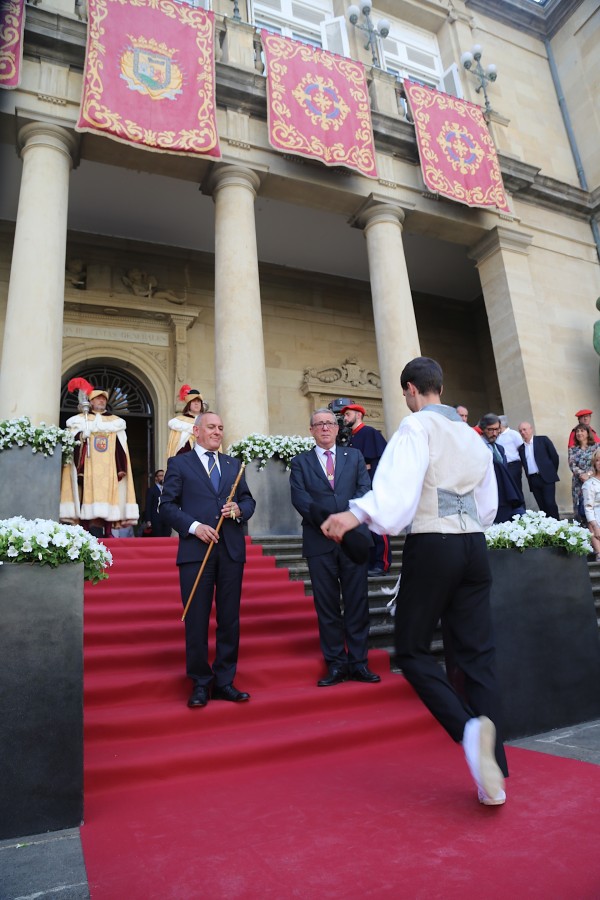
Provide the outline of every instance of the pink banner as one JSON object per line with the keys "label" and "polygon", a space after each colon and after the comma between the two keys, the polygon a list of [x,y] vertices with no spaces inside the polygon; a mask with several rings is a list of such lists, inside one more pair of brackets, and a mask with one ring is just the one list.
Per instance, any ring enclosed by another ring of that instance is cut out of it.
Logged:
{"label": "pink banner", "polygon": [[20,85],[21,76],[23,49],[23,38],[25,14],[25,0],[0,0],[0,88],[15,89]]}
{"label": "pink banner", "polygon": [[344,166],[371,177],[377,177],[369,98],[364,70],[361,64],[303,43],[279,36],[263,30],[261,35],[267,68],[267,77],[269,140],[273,148],[288,153],[321,160],[326,166]]}
{"label": "pink banner", "polygon": [[197,154],[220,158],[215,108],[214,14],[169,0],[134,0],[128,3],[121,0],[88,0],[89,17],[87,50],[81,108],[76,130],[100,133],[124,142],[136,144],[155,151]]}
{"label": "pink banner", "polygon": [[428,190],[473,207],[494,207],[510,213],[496,152],[481,107],[466,101],[405,80],[404,86],[413,115],[423,177]]}

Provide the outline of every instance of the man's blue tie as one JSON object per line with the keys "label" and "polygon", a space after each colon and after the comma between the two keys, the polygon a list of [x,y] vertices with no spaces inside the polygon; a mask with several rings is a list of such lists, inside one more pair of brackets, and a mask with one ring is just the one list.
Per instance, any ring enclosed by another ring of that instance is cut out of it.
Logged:
{"label": "man's blue tie", "polygon": [[205,454],[209,460],[208,465],[208,472],[212,484],[216,492],[218,491],[220,480],[220,474],[215,459],[215,455],[213,451],[210,451]]}

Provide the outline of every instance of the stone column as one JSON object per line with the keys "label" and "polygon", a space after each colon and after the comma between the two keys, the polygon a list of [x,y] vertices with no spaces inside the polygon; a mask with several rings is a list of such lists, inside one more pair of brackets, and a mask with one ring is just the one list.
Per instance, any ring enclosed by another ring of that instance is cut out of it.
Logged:
{"label": "stone column", "polygon": [[260,183],[257,174],[242,166],[227,165],[217,170],[211,187],[215,206],[215,360],[216,410],[224,419],[227,444],[253,432],[269,434],[267,386],[254,210],[254,201]]}
{"label": "stone column", "polygon": [[538,433],[549,434],[548,429],[534,422],[533,409],[547,409],[550,428],[558,406],[557,398],[548,406],[546,349],[552,344],[548,337],[543,308],[538,302],[529,264],[528,256],[532,236],[504,226],[498,226],[490,232],[470,250],[469,256],[476,261],[480,276],[504,411],[514,429],[522,419],[535,423]]}
{"label": "stone column", "polygon": [[376,203],[361,213],[359,221],[363,225],[366,237],[378,358],[382,385],[382,395],[386,435],[389,439],[397,428],[400,421],[409,411],[405,403],[400,382],[400,374],[407,362],[421,354],[416,322],[402,239],[403,210],[399,207],[384,203]]}
{"label": "stone column", "polygon": [[9,286],[0,378],[0,419],[29,416],[33,423],[58,424],[61,374],[69,177],[76,145],[76,137],[62,127],[39,122],[25,125],[18,133],[23,167]]}

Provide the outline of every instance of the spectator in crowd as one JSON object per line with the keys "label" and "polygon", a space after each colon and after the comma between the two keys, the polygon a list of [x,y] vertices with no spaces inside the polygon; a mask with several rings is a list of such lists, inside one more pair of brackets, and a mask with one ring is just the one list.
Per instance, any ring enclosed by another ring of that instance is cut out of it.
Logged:
{"label": "spectator in crowd", "polygon": [[539,508],[549,516],[558,519],[559,513],[555,497],[556,483],[560,480],[558,475],[559,457],[555,447],[551,440],[546,436],[534,436],[532,425],[528,422],[522,422],[519,426],[519,433],[522,439],[519,449],[520,458],[530,489],[534,496]]}
{"label": "spectator in crowd", "polygon": [[488,413],[480,419],[481,437],[492,454],[498,491],[498,509],[493,523],[509,521],[516,514],[523,514],[525,510],[525,504],[522,492],[514,482],[507,467],[504,448],[497,445],[497,439],[500,433],[500,420],[498,416],[492,413]]}
{"label": "spectator in crowd", "polygon": [[519,448],[523,444],[523,439],[519,432],[509,427],[507,418],[504,414],[499,416],[501,430],[496,443],[504,448],[506,457],[507,467],[515,483],[522,493],[522,466]]}
{"label": "spectator in crowd", "polygon": [[600,448],[596,448],[593,452],[591,462],[592,468],[590,477],[585,482],[582,489],[584,506],[584,511],[588,527],[591,533],[591,541],[596,557],[596,561],[600,561]]}
{"label": "spectator in crowd", "polygon": [[[379,461],[385,449],[387,443],[380,431],[371,426],[364,423],[365,408],[360,405],[356,404],[351,404],[341,409],[345,424],[350,426],[352,430],[348,445],[361,451],[364,457],[371,484],[372,485]],[[389,536],[372,533],[373,545],[370,552],[368,576],[376,576],[388,573],[392,560]]]}
{"label": "spectator in crowd", "polygon": [[596,445],[593,432],[589,424],[578,424],[574,430],[574,436],[575,444],[568,450],[568,461],[572,474],[572,492],[573,510],[575,518],[585,524],[586,520],[583,505],[583,496],[582,492],[583,486],[590,476],[591,472],[591,459]]}
{"label": "spectator in crowd", "polygon": [[463,405],[459,404],[454,407],[456,411],[462,420],[467,423],[468,421],[468,409]]}
{"label": "spectator in crowd", "polygon": [[[574,414],[578,419],[578,425],[585,425],[589,427],[594,443],[600,443],[600,439],[596,433],[591,427],[591,419],[593,412],[589,409],[581,409]],[[576,446],[575,437],[575,433],[577,426],[574,427],[570,433],[568,444],[569,448]]]}
{"label": "spectator in crowd", "polygon": [[152,537],[169,537],[171,533],[171,528],[165,521],[161,519],[159,512],[159,507],[163,489],[164,473],[164,469],[158,469],[154,474],[154,483],[148,490],[146,498],[146,507],[145,516],[146,526],[150,528]]}

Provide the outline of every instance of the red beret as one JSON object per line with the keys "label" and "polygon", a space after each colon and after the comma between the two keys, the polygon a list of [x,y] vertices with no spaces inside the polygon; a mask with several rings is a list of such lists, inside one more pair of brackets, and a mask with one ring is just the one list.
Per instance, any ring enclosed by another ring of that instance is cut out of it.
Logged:
{"label": "red beret", "polygon": [[358,404],[351,404],[344,407],[339,411],[343,414],[346,410],[355,410],[359,412],[364,416],[366,412],[364,407]]}
{"label": "red beret", "polygon": [[580,417],[588,415],[593,415],[592,410],[588,409],[582,409],[575,413],[575,417]]}

